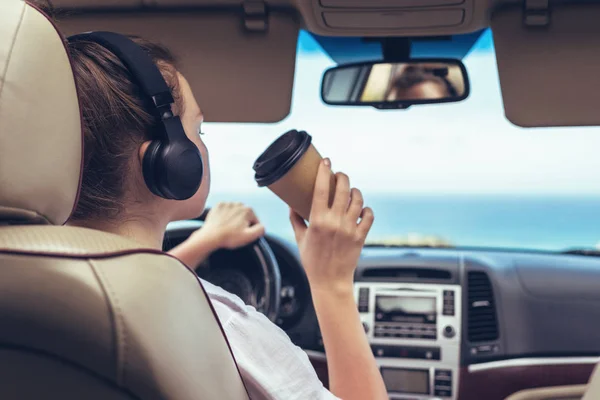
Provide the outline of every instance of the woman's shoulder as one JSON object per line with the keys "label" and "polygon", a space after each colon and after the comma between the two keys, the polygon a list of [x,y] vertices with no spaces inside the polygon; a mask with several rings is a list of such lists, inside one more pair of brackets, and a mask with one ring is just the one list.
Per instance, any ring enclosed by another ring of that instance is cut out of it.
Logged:
{"label": "woman's shoulder", "polygon": [[220,287],[200,278],[199,279],[207,295],[215,308],[222,323],[224,323],[224,317],[236,313],[247,314],[247,307],[243,301],[237,296],[227,291]]}
{"label": "woman's shoulder", "polygon": [[291,342],[287,334],[265,316],[243,302],[239,297],[209,282],[200,280],[222,324],[238,365],[252,398],[261,399],[313,399],[332,400],[337,399],[320,382],[305,352]]}

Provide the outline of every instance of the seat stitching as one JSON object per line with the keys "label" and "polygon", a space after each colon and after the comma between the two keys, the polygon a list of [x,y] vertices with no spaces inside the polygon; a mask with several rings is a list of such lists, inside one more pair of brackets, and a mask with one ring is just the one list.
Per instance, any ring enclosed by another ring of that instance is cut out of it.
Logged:
{"label": "seat stitching", "polygon": [[19,32],[24,19],[25,11],[25,7],[23,7],[19,21],[10,47],[8,52],[7,61],[3,72],[0,81],[0,98],[4,87],[4,84],[10,63],[13,52],[16,44],[17,38]]}
{"label": "seat stitching", "polygon": [[[125,373],[127,365],[127,338],[123,314],[118,299],[117,295],[106,276],[102,271],[102,269],[96,267],[96,271],[98,272],[98,276],[101,277],[107,289],[107,293],[114,310],[114,316],[116,340],[117,364],[117,383],[120,385],[125,386]],[[87,260],[91,265],[95,265],[93,260]]]}
{"label": "seat stitching", "polygon": [[[200,288],[206,299],[224,339],[238,373],[239,377],[249,399],[250,398],[248,390],[236,360],[225,332],[212,303],[201,282],[195,272],[177,258],[170,254],[159,250],[151,249],[128,249],[104,253],[84,254],[74,254],[28,251],[20,251],[17,249],[4,249],[0,248],[0,254],[23,255],[29,255],[71,259],[80,259],[85,258],[91,261],[91,259],[107,259],[122,256],[136,254],[147,254],[162,255],[171,258],[175,260],[190,273],[194,275],[196,282]],[[122,353],[126,352],[125,333],[125,326],[123,321],[123,317],[116,298],[114,298],[115,304],[116,316],[115,321],[121,320],[122,328],[123,346]],[[121,358],[126,362],[125,354],[121,354]],[[118,375],[117,380],[118,383],[121,374]],[[107,287],[111,289],[107,282],[106,280]]]}
{"label": "seat stitching", "polygon": [[106,286],[100,276],[100,269],[96,267],[94,260],[87,260],[87,262],[90,267],[93,274],[96,279],[101,290],[108,309],[109,317],[111,326],[112,342],[112,350],[115,362],[117,363],[115,370],[116,378],[118,383],[119,372],[118,368],[119,358],[120,353],[118,347],[118,341],[119,339],[117,331],[117,322],[115,316],[115,311],[107,290]]}

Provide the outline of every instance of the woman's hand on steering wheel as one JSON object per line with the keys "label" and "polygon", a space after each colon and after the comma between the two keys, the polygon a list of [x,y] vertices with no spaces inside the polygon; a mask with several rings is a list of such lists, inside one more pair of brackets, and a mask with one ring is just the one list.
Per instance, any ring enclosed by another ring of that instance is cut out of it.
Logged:
{"label": "woman's hand on steering wheel", "polygon": [[194,235],[215,243],[216,248],[234,249],[245,246],[257,240],[265,234],[265,228],[259,221],[254,212],[250,207],[245,206],[241,203],[219,203],[209,211],[206,218],[202,229],[196,232],[190,239],[193,239]]}
{"label": "woman's hand on steering wheel", "polygon": [[233,249],[245,246],[256,241],[265,234],[265,228],[259,221],[252,209],[240,203],[219,203],[210,210],[201,229],[197,230],[185,241],[178,246],[172,249],[169,253],[178,258],[188,266],[194,268],[203,261],[213,252],[219,249]]}

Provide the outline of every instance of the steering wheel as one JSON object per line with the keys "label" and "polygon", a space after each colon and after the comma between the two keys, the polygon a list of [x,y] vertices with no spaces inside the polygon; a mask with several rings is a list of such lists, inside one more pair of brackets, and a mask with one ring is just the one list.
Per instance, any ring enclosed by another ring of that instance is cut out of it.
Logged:
{"label": "steering wheel", "polygon": [[[257,310],[265,315],[273,322],[277,319],[280,303],[281,281],[280,269],[275,256],[267,240],[263,237],[239,250],[250,251],[255,257],[255,259],[259,265],[260,281],[264,289],[260,300],[259,298],[256,305]],[[186,239],[195,231],[201,228],[209,210],[208,208],[202,215],[194,220],[182,221],[171,223],[168,229],[166,237],[166,243],[173,241],[182,241]],[[238,274],[241,269],[220,268],[216,266],[215,271],[221,278],[227,280],[227,274]],[[236,279],[232,275],[231,279]],[[211,281],[209,276],[207,281]]]}

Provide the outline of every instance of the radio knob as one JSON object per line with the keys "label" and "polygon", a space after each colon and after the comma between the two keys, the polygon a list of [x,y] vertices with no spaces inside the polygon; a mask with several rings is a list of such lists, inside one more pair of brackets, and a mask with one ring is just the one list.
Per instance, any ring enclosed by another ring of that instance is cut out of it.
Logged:
{"label": "radio knob", "polygon": [[456,333],[454,329],[451,325],[448,325],[444,327],[443,334],[446,338],[452,338],[454,337]]}

